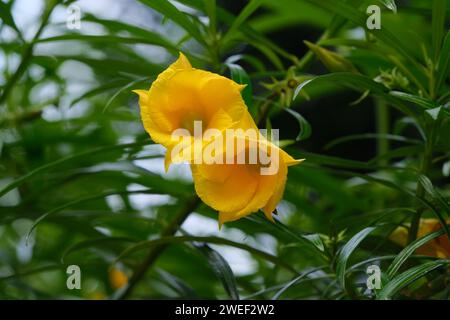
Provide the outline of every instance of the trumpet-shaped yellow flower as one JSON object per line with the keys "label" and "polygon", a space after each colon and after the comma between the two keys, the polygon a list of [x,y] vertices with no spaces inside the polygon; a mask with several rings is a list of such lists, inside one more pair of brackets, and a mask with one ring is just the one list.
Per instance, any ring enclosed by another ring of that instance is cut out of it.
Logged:
{"label": "trumpet-shaped yellow flower", "polygon": [[[226,154],[224,149],[224,164],[209,164],[191,165],[196,192],[202,200],[206,204],[219,212],[219,224],[221,225],[226,222],[237,220],[252,213],[262,210],[269,220],[273,221],[272,214],[275,210],[283,195],[287,179],[288,167],[299,163],[304,160],[296,160],[288,154],[261,136],[258,137],[258,141],[252,145],[247,136],[235,136],[235,159],[244,152],[245,163],[239,163],[236,159],[230,164],[226,163]],[[261,154],[270,161],[263,165],[259,158],[257,163],[247,163],[254,146],[258,149],[256,154]],[[257,129],[257,128],[248,112],[238,126],[242,129]],[[275,165],[276,170],[271,174],[263,174],[263,169]],[[239,140],[245,140],[240,150],[237,146]]]}
{"label": "trumpet-shaped yellow flower", "polygon": [[[240,92],[244,87],[222,76],[193,68],[184,55],[180,54],[179,59],[157,77],[149,90],[135,90],[139,97],[142,121],[146,130],[154,141],[161,144],[167,148],[165,166],[167,170],[174,157],[179,161],[189,161],[191,165],[196,192],[205,203],[219,212],[219,224],[238,219],[262,209],[268,219],[273,220],[272,214],[283,195],[287,177],[288,166],[302,162],[295,159],[260,135],[257,127],[247,109]],[[196,156],[204,160],[204,152],[211,146],[215,146],[219,139],[228,136],[228,129],[233,129],[232,134],[233,145],[230,153],[228,142],[214,150],[209,158],[222,157],[223,162],[219,161],[198,164]],[[245,158],[250,158],[250,154],[264,158],[265,162],[261,161],[251,162],[228,161],[225,159],[238,160],[242,154]],[[181,144],[174,132],[183,128],[185,138]],[[219,135],[209,136],[206,132],[211,129]],[[252,137],[246,135],[247,130],[256,134]],[[200,135],[197,129],[201,122]],[[271,174],[266,172],[272,170]]]}
{"label": "trumpet-shaped yellow flower", "polygon": [[203,131],[213,128],[220,130],[224,130],[233,126],[242,118],[247,109],[240,92],[244,87],[225,77],[206,71],[193,68],[187,58],[181,52],[178,60],[171,65],[157,77],[149,90],[134,90],[139,96],[141,116],[145,129],[154,141],[168,148],[166,163],[166,170],[171,161],[170,155],[173,146],[178,143],[173,134],[176,129],[184,129],[191,134],[191,144],[196,138],[194,131],[194,121],[201,121]]}
{"label": "trumpet-shaped yellow flower", "polygon": [[[443,235],[430,241],[419,248],[418,248],[416,252],[423,255],[440,258],[446,259],[450,259],[450,243],[446,235]],[[421,219],[418,232],[418,237],[422,237],[430,233],[438,230],[442,228],[442,227],[438,219]],[[408,233],[406,228],[402,227],[399,227],[391,234],[390,239],[394,242],[402,246],[406,246],[407,244]],[[450,219],[448,219],[446,224],[450,225]]]}

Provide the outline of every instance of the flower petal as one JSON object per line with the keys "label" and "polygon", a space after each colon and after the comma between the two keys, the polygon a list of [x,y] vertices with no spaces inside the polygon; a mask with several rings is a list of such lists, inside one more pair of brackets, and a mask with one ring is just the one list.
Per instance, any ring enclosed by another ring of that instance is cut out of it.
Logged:
{"label": "flower petal", "polygon": [[[258,186],[258,180],[253,173],[245,168],[245,165],[225,165],[212,164],[212,165],[191,165],[195,187],[197,193],[204,203],[218,211],[238,211],[245,207],[251,200],[255,193]],[[232,170],[232,173],[228,176],[224,182],[219,182],[206,179],[201,173],[202,169],[197,168],[201,166],[211,166],[210,170]],[[232,167],[231,169],[226,168],[227,166]]]}

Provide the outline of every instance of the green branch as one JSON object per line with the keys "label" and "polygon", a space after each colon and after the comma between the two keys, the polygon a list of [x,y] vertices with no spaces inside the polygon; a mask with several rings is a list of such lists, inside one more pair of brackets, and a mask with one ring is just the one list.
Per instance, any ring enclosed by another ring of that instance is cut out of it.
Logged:
{"label": "green branch", "polygon": [[[167,243],[162,243],[164,244],[157,245],[151,248],[148,254],[142,263],[138,265],[133,274],[128,284],[123,291],[118,294],[117,299],[125,299],[129,297],[132,293],[135,287],[138,283],[145,275],[147,271],[164,251],[168,245]],[[173,236],[192,211],[196,209],[201,202],[199,198],[195,196],[188,201],[180,210],[174,219],[161,233],[161,237]]]}
{"label": "green branch", "polygon": [[4,102],[13,88],[16,83],[20,78],[26,70],[31,59],[33,55],[33,51],[35,43],[39,38],[43,31],[48,21],[53,10],[59,2],[56,0],[52,0],[48,2],[44,12],[43,17],[40,25],[32,41],[28,43],[26,43],[24,47],[21,61],[17,69],[12,76],[7,82],[1,95],[0,96],[0,104]]}

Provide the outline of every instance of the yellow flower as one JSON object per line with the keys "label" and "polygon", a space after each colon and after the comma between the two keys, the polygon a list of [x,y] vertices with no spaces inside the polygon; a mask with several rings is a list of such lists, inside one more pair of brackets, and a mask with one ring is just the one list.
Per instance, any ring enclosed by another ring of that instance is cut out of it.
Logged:
{"label": "yellow flower", "polygon": [[[261,209],[269,220],[273,221],[272,214],[283,195],[287,178],[287,167],[301,162],[304,160],[295,160],[288,154],[260,136],[254,146],[272,161],[266,165],[259,163],[251,164],[247,162],[240,164],[236,161],[231,164],[226,164],[226,154],[224,154],[224,164],[207,164],[191,165],[196,192],[202,200],[206,204],[219,212],[219,224],[221,225],[226,222],[237,220]],[[250,141],[246,136],[234,136],[236,146],[238,140],[245,140],[241,149],[235,148],[235,159],[243,152],[248,160],[251,151]],[[251,116],[247,113],[238,125],[242,129],[257,129]],[[261,169],[275,164],[277,168],[275,174],[263,175]]]}
{"label": "yellow flower", "polygon": [[[417,253],[428,256],[446,259],[450,259],[450,244],[446,234],[441,236],[430,241],[416,250]],[[424,236],[432,232],[439,230],[441,227],[439,220],[435,219],[421,219],[419,226],[418,235],[419,238]],[[408,233],[406,228],[402,227],[399,227],[391,234],[390,239],[394,242],[402,246],[406,246],[407,244]],[[450,219],[448,219],[446,223],[450,225]]]}
{"label": "yellow flower", "polygon": [[[187,58],[181,52],[178,60],[158,76],[149,90],[134,90],[139,96],[139,102],[141,110],[141,116],[145,129],[154,141],[168,148],[166,155],[166,171],[170,165],[172,149],[179,141],[171,134],[178,129],[186,129],[190,134],[190,144],[194,144],[194,140],[201,137],[195,136],[194,127],[194,121],[201,121],[202,130],[213,128],[220,130],[224,130],[233,126],[243,117],[247,109],[240,92],[244,87],[225,77],[206,71],[193,68]],[[183,160],[192,160],[192,155],[183,155],[188,158]]]}
{"label": "yellow flower", "polygon": [[115,267],[112,267],[109,271],[109,278],[110,284],[113,289],[119,289],[125,286],[128,282],[128,278],[125,273],[121,270]]}
{"label": "yellow flower", "polygon": [[104,300],[108,297],[102,292],[96,291],[92,293],[90,293],[87,297],[88,299],[93,300]]}

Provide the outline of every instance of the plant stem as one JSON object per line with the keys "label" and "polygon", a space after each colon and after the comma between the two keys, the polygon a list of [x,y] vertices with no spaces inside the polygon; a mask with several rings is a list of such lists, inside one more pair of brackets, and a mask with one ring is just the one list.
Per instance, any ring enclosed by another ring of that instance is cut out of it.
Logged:
{"label": "plant stem", "polygon": [[278,93],[274,92],[273,93],[269,95],[259,108],[259,111],[257,117],[257,126],[260,127],[264,125],[269,113],[270,107],[275,100],[278,96]]}
{"label": "plant stem", "polygon": [[[377,133],[381,135],[385,135],[389,133],[389,110],[387,105],[385,101],[381,99],[377,99],[375,102],[376,106],[376,111],[375,109],[376,117],[376,121]],[[377,139],[377,155],[380,156],[386,154],[389,150],[389,141],[386,137],[381,137],[383,138]],[[383,159],[380,165],[387,165],[387,160]]]}
{"label": "plant stem", "polygon": [[[125,299],[129,297],[138,283],[145,275],[147,271],[168,246],[168,244],[162,244],[151,248],[148,254],[142,263],[138,265],[129,281],[127,288],[118,295],[117,299]],[[161,237],[173,236],[192,211],[194,211],[201,202],[197,196],[195,196],[190,199],[187,202],[180,210],[177,214],[174,219],[161,233]]]}
{"label": "plant stem", "polygon": [[7,82],[1,95],[0,96],[0,104],[4,102],[13,88],[15,84],[20,78],[26,70],[31,59],[33,55],[34,46],[44,29],[48,21],[53,10],[59,2],[55,0],[51,0],[53,1],[49,1],[44,11],[43,17],[40,25],[36,33],[31,42],[25,44],[23,52],[21,61],[17,69],[12,76]]}

